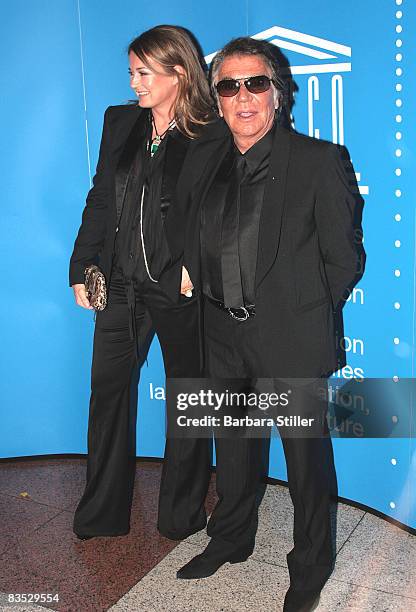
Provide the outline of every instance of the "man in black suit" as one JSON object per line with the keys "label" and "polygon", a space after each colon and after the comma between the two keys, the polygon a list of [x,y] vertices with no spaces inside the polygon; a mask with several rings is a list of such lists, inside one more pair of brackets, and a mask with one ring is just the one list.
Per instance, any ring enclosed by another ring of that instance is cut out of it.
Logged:
{"label": "man in black suit", "polygon": [[[211,85],[225,124],[209,143],[196,143],[194,160],[210,151],[205,176],[193,193],[185,263],[196,288],[204,293],[205,309],[206,374],[216,378],[267,378],[274,381],[290,378],[301,390],[309,380],[322,391],[325,387],[328,375],[341,367],[336,329],[345,290],[358,281],[362,249],[355,239],[360,223],[361,204],[352,168],[345,150],[327,142],[319,141],[283,128],[277,120],[284,104],[284,88],[275,48],[267,42],[241,37],[231,42],[214,58],[211,68]],[[312,610],[333,567],[333,555],[330,524],[331,444],[326,425],[326,404],[311,396],[306,411],[315,418],[318,427],[312,437],[293,434],[282,438],[287,465],[290,494],[294,505],[294,546],[287,557],[291,583],[285,598],[284,611]],[[216,438],[218,503],[212,514],[207,530],[212,539],[204,552],[193,559],[178,572],[178,578],[200,578],[213,574],[223,563],[243,561],[252,553],[255,534],[256,494],[262,474],[259,438]],[[201,225],[201,244],[199,250],[196,226]]]}

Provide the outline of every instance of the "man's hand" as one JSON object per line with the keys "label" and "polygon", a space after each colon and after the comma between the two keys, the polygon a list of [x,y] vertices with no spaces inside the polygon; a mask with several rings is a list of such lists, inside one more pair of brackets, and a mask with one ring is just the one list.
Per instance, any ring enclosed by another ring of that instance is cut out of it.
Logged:
{"label": "man's hand", "polygon": [[85,286],[82,282],[82,284],[75,284],[72,286],[74,293],[75,299],[77,304],[82,307],[88,309],[93,309],[93,308],[90,304],[86,294]]}
{"label": "man's hand", "polygon": [[182,267],[182,271],[181,290],[180,292],[187,297],[192,297],[192,295],[193,285],[190,279],[189,274],[185,267]]}

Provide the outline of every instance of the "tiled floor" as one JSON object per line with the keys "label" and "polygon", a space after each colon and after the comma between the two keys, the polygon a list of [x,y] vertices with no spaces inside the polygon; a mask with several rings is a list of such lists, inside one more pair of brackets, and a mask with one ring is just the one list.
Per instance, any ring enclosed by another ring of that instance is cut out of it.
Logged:
{"label": "tiled floor", "polygon": [[[223,566],[214,577],[195,581],[178,581],[175,576],[177,569],[204,548],[208,537],[202,532],[178,544],[161,537],[156,530],[157,496],[161,467],[160,463],[138,462],[130,535],[117,538],[99,538],[80,543],[72,532],[73,512],[83,489],[85,474],[85,459],[44,459],[2,463],[0,467],[0,593],[59,593],[59,603],[9,607],[6,596],[0,594],[0,610],[35,610],[50,609],[79,612],[121,611],[160,612],[192,612],[279,611],[289,582],[285,556],[292,546],[292,508],[287,488],[269,485],[261,507],[258,534],[254,553],[247,563]],[[318,612],[416,612],[416,537],[363,511],[339,503],[337,515],[337,561],[335,570],[322,593]],[[206,507],[211,510],[216,499],[212,485]]]}

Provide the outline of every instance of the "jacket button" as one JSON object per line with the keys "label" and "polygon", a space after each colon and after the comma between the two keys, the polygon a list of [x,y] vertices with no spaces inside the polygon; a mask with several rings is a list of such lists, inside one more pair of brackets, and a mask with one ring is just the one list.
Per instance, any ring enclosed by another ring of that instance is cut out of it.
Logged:
{"label": "jacket button", "polygon": [[119,231],[119,227],[117,226],[115,230],[115,232],[118,232]]}

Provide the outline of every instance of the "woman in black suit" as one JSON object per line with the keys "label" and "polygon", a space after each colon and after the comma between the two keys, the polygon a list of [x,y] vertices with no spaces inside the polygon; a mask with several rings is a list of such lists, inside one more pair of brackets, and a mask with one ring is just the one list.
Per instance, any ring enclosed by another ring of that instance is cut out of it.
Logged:
{"label": "woman in black suit", "polygon": [[[190,154],[189,144],[197,137],[200,129],[211,121],[211,100],[208,86],[195,45],[185,30],[174,26],[157,26],[132,41],[128,48],[130,83],[138,98],[138,104],[109,107],[106,111],[97,170],[86,203],[70,264],[70,281],[78,306],[91,309],[85,290],[84,275],[87,266],[97,264],[105,276],[109,300],[105,309],[97,313],[94,338],[88,435],[87,485],[74,517],[74,531],[80,539],[102,536],[116,536],[128,533],[135,469],[135,440],[138,375],[154,329],[159,339],[167,377],[198,377],[201,373],[198,297],[192,293],[192,283],[183,264],[184,219],[179,216],[169,226],[169,214],[178,191],[183,196],[181,169],[186,156]],[[193,506],[189,487],[191,482],[204,487],[209,474],[195,474],[193,453],[201,451],[196,443],[167,439],[162,480],[159,515],[159,530],[169,537],[182,538],[204,527],[206,516],[197,494]]]}

